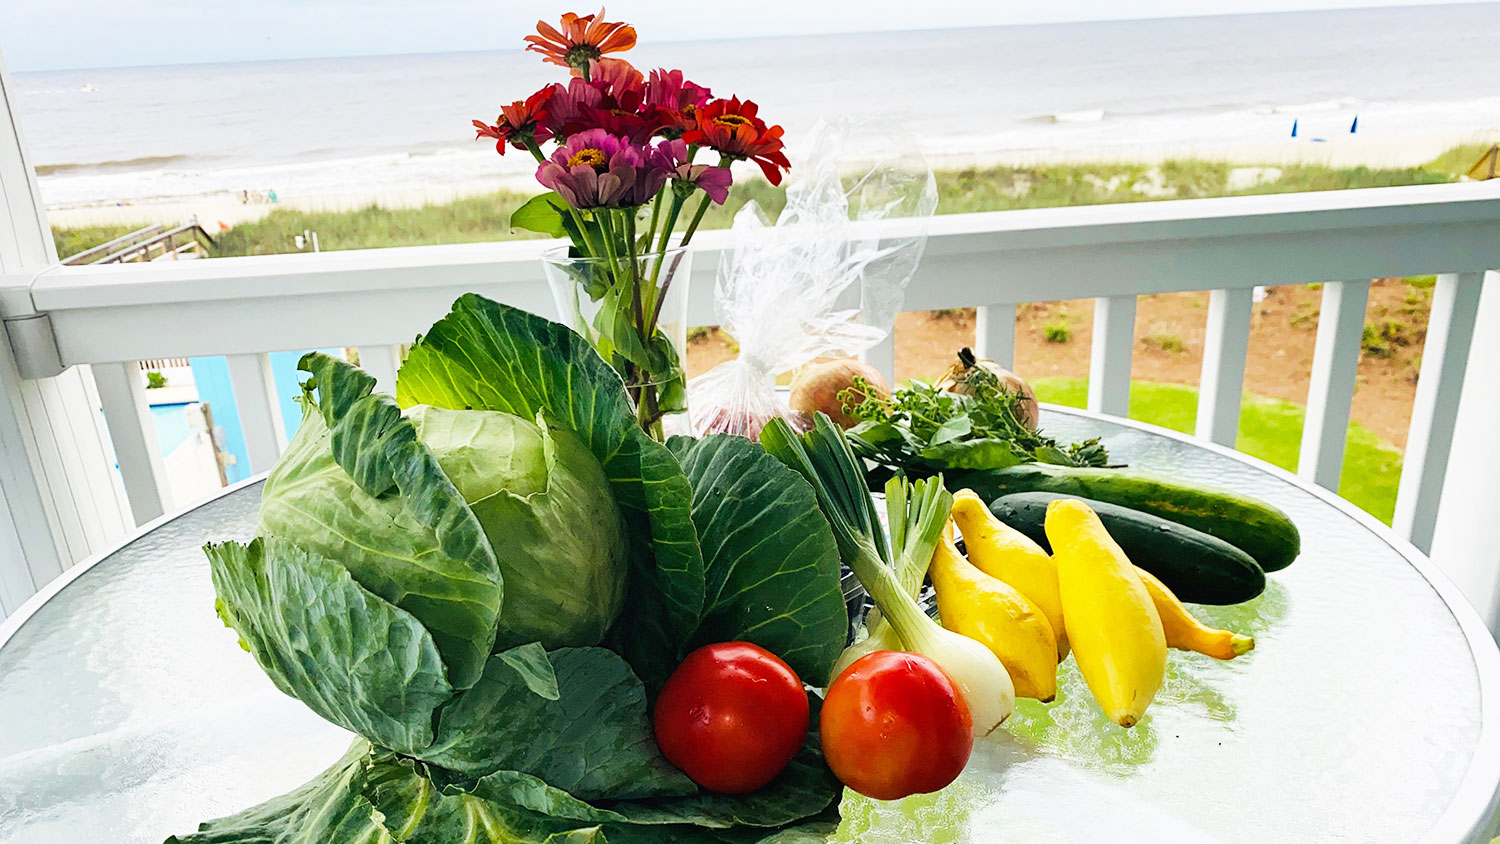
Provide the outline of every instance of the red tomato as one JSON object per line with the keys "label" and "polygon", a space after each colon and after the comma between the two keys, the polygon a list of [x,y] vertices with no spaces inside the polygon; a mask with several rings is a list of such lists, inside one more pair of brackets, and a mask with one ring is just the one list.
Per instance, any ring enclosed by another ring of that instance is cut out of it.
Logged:
{"label": "red tomato", "polygon": [[829,687],[820,715],[820,739],[825,760],[838,778],[850,788],[874,799],[891,800],[914,794],[937,791],[952,782],[966,766],[973,746],[971,715],[960,691],[936,663],[923,655],[880,650],[854,661]]}
{"label": "red tomato", "polygon": [[666,759],[708,791],[732,794],[751,792],[765,785],[786,767],[805,741],[810,719],[808,700],[800,679],[785,662],[760,646],[744,642],[710,644],[691,653],[669,677],[656,702],[653,725],[657,742]]}

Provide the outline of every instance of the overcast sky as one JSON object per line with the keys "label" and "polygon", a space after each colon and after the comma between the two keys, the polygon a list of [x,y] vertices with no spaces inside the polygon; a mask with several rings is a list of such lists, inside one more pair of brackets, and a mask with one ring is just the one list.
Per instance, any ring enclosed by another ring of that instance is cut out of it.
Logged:
{"label": "overcast sky", "polygon": [[[0,0],[0,48],[11,71],[224,61],[435,52],[516,48],[540,16],[553,21],[564,11],[593,12],[575,2],[501,0],[132,0]],[[696,4],[678,0],[614,0],[608,18],[628,20],[650,39],[672,40],[905,29],[922,29],[1203,14],[1429,4],[1428,0],[1160,0],[753,0],[744,4],[713,0]]]}

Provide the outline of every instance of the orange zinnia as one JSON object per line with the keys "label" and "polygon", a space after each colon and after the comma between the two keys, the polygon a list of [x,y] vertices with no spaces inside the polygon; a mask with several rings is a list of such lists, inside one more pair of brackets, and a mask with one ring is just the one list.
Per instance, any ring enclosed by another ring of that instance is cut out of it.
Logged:
{"label": "orange zinnia", "polygon": [[604,54],[629,50],[635,45],[637,36],[633,27],[620,22],[608,22],[603,19],[605,11],[602,7],[598,14],[582,16],[572,13],[563,14],[559,30],[542,21],[537,24],[538,35],[526,36],[527,50],[541,54],[547,62],[581,71],[587,70],[590,62],[600,59]]}

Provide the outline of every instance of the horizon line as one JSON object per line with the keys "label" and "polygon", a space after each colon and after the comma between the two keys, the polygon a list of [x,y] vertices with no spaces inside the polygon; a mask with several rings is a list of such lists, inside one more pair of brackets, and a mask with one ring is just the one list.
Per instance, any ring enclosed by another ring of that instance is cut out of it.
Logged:
{"label": "horizon line", "polygon": [[[988,25],[980,27],[940,26],[903,29],[866,29],[832,32],[752,35],[718,38],[663,38],[656,43],[675,44],[741,42],[781,39],[787,40],[891,34],[936,32],[979,29],[1012,29],[1073,24],[1143,23],[1172,20],[1197,20],[1217,18],[1290,15],[1325,13],[1353,13],[1399,9],[1427,9],[1463,6],[1500,6],[1500,0],[1457,0],[1445,3],[1398,3],[1353,7],[1328,7],[1260,12],[1231,12],[1159,16],[1071,19]],[[271,63],[369,58],[397,58],[492,53],[525,52],[524,48],[501,48],[428,51],[351,53],[344,54],[249,58],[215,61],[184,61],[143,64],[93,65],[28,69],[4,68],[15,75],[92,71],[195,67],[209,67],[221,65]]]}

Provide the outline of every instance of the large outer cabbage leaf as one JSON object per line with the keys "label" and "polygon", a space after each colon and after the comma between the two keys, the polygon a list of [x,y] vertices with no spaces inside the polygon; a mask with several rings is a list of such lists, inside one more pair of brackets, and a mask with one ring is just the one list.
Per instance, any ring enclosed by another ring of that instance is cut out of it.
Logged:
{"label": "large outer cabbage leaf", "polygon": [[[433,765],[417,762],[359,740],[341,761],[303,787],[238,814],[202,824],[198,833],[168,839],[168,844],[524,844],[688,844],[760,844],[821,841],[838,825],[837,800],[842,788],[822,760],[815,728],[796,760],[768,786],[749,795],[704,794],[588,803],[531,775],[502,770],[475,781]],[[587,664],[603,652],[618,662],[618,657],[600,649],[562,651]],[[557,764],[586,765],[586,757]],[[816,698],[812,698],[814,725],[817,721]],[[559,664],[564,679],[572,673]],[[561,679],[565,692],[573,684]]]}
{"label": "large outer cabbage leaf", "polygon": [[360,587],[344,567],[275,537],[260,537],[246,545],[230,542],[206,547],[221,616],[233,628],[277,687],[307,704],[322,717],[384,745],[408,753],[417,753],[432,743],[434,715],[453,695],[434,641],[416,617]]}
{"label": "large outer cabbage leaf", "polygon": [[502,577],[492,548],[474,514],[389,396],[371,394],[375,380],[348,363],[316,353],[304,356],[300,367],[313,373],[307,388],[307,413],[295,437],[264,483],[257,535],[278,537],[345,567],[361,587],[414,616],[431,635],[447,669],[447,680],[457,689],[469,688],[478,680],[493,648],[503,597]]}
{"label": "large outer cabbage leaf", "polygon": [[779,655],[809,684],[822,687],[845,642],[848,620],[840,583],[840,561],[835,539],[809,483],[752,442],[739,436],[715,435],[700,439],[674,438],[669,445],[680,461],[693,489],[692,513],[705,563],[706,587],[703,618],[688,647],[722,641],[751,641]]}
{"label": "large outer cabbage leaf", "polygon": [[393,844],[392,837],[375,817],[373,807],[363,795],[365,778],[372,746],[360,739],[337,763],[300,788],[234,815],[200,824],[199,832],[167,838],[166,844]]}
{"label": "large outer cabbage leaf", "polygon": [[471,293],[456,300],[451,311],[416,342],[398,374],[397,399],[403,408],[423,404],[453,409],[498,410],[533,419],[541,412],[582,437],[603,466],[629,530],[631,571],[626,610],[617,625],[618,647],[649,686],[659,684],[681,658],[680,648],[698,626],[704,598],[704,567],[690,513],[692,491],[680,467],[669,451],[638,428],[618,374],[579,336],[564,326]]}
{"label": "large outer cabbage leaf", "polygon": [[441,712],[433,745],[419,756],[426,761],[474,778],[499,770],[519,770],[584,799],[608,796],[622,797],[689,794],[697,789],[690,780],[664,760],[656,745],[648,715],[645,688],[620,656],[605,648],[563,648],[547,654],[556,677],[557,697],[552,701],[531,692],[513,666],[498,657],[492,661],[480,682]]}

